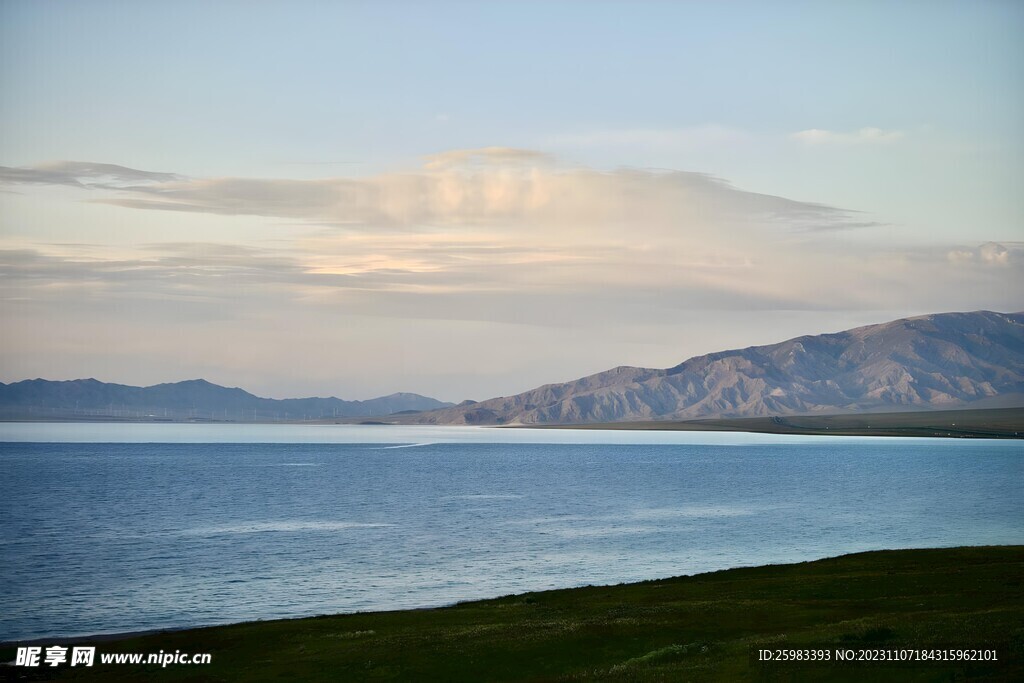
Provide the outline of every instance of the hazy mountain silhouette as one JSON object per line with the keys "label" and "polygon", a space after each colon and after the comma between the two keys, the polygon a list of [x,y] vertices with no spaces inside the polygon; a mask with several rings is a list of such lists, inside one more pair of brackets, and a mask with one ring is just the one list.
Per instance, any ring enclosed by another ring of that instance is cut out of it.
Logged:
{"label": "hazy mountain silhouette", "polygon": [[442,408],[453,404],[411,393],[399,393],[363,401],[347,401],[336,398],[303,398],[278,400],[258,397],[238,388],[228,388],[200,379],[142,387],[106,383],[91,379],[60,381],[34,379],[8,384],[0,383],[0,414],[8,419],[29,418],[79,417],[84,419],[108,417],[131,418],[265,420],[294,420],[339,417],[362,417],[387,415],[402,411],[415,411]]}

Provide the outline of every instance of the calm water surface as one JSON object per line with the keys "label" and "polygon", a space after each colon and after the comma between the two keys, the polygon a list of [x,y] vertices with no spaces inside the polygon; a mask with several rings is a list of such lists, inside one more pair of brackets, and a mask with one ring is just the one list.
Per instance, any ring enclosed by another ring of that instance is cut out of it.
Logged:
{"label": "calm water surface", "polygon": [[747,565],[813,559],[847,552],[884,548],[1024,543],[1024,445],[1019,442],[674,433],[265,425],[6,425],[0,425],[0,640],[190,626],[256,619],[434,605],[537,589],[623,582]]}

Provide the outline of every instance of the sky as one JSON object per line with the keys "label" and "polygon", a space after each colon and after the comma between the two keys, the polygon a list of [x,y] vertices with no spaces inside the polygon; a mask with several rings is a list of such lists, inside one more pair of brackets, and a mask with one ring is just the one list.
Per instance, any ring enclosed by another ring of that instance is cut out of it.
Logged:
{"label": "sky", "polygon": [[359,400],[406,390],[452,401],[507,395],[623,365],[667,368],[695,355],[947,310],[1024,310],[1024,4],[1012,0],[955,2],[436,2],[0,0],[0,381],[85,378],[140,386],[200,377],[274,398],[320,395]]}

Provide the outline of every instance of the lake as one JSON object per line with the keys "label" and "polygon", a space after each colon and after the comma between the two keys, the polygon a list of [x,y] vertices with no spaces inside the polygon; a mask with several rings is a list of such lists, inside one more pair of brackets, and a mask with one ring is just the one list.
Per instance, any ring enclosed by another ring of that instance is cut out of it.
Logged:
{"label": "lake", "polygon": [[540,589],[633,581],[749,565],[799,561],[870,549],[1024,543],[1024,443],[1017,441],[778,436],[731,433],[595,431],[319,425],[61,424],[0,424],[0,640],[82,635],[333,613],[429,606]]}

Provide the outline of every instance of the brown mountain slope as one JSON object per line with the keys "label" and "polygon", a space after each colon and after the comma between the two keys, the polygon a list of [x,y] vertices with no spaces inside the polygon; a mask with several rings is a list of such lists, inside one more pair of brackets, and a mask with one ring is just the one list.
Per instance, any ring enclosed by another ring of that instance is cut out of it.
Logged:
{"label": "brown mountain slope", "polygon": [[710,417],[746,417],[853,411],[950,408],[993,397],[1024,392],[1024,313],[1007,314],[982,311],[919,316],[832,334],[800,337],[776,344],[697,356],[667,370],[621,367],[570,382],[546,385],[524,393],[420,414],[409,421],[444,424],[490,424],[577,423]]}

